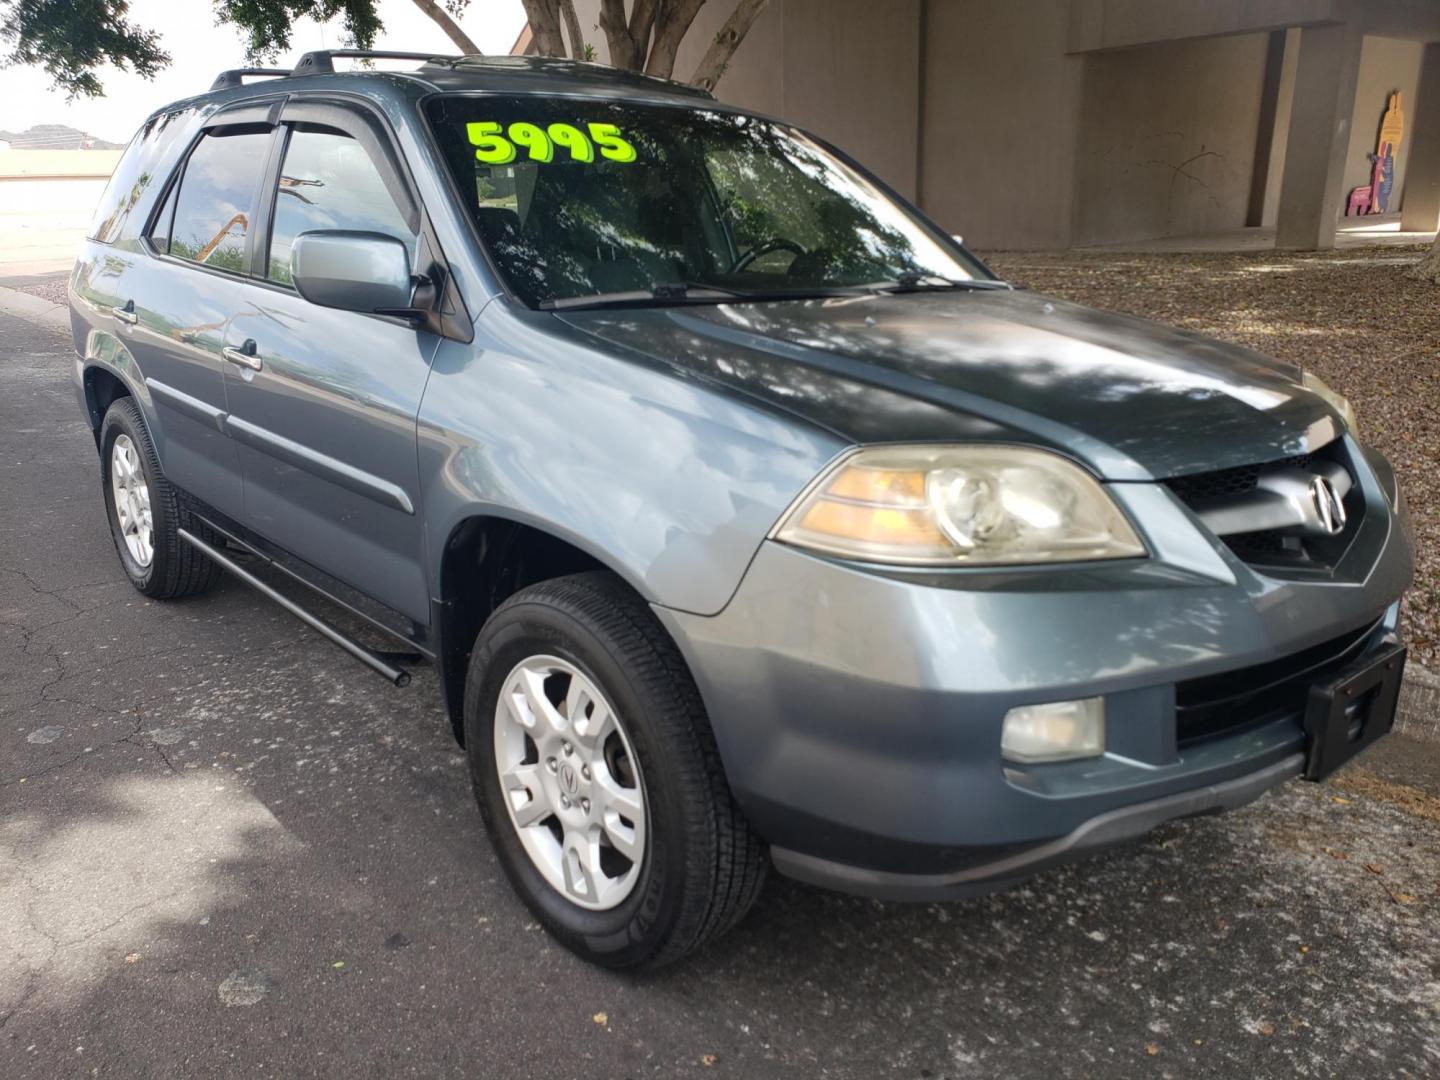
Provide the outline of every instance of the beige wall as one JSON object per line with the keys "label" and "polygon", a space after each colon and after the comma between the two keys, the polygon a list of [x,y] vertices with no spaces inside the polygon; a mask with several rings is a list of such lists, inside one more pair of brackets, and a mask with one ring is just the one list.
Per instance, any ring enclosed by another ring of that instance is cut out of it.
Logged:
{"label": "beige wall", "polygon": [[1251,184],[1268,35],[1254,34],[1169,43],[1087,55],[1076,171],[1074,243],[1078,245],[1128,241],[1239,228],[1244,226]]}
{"label": "beige wall", "polygon": [[1363,44],[1349,148],[1346,158],[1344,188],[1347,200],[1350,189],[1371,183],[1373,164],[1366,155],[1375,152],[1382,115],[1387,107],[1390,91],[1401,90],[1406,114],[1406,132],[1396,154],[1393,189],[1389,208],[1391,212],[1400,210],[1405,172],[1414,133],[1413,115],[1416,104],[1423,46],[1420,42],[1378,37],[1365,37]]}
{"label": "beige wall", "polygon": [[13,150],[0,150],[0,179],[25,178],[29,179],[78,177],[83,178],[97,177],[104,179],[109,177],[122,154],[120,150]]}
{"label": "beige wall", "polygon": [[[1140,44],[1275,29],[1308,24],[1346,20],[1354,8],[1366,5],[1385,7],[1388,0],[1070,0],[1070,48],[1075,51],[1123,48]],[[1411,0],[1397,0],[1402,5]]]}
{"label": "beige wall", "polygon": [[995,3],[989,0],[931,0],[926,28],[920,200],[926,212],[978,248],[1050,248],[1067,246],[1070,241],[1073,165],[1080,96],[1082,58],[1064,56],[1068,0],[1027,0],[1023,3]]}

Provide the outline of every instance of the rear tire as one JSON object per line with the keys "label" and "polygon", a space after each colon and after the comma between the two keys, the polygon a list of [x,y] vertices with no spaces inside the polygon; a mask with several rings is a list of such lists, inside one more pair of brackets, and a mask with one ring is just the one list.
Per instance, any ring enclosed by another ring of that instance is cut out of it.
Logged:
{"label": "rear tire", "polygon": [[[764,848],[732,798],[697,688],[672,640],[643,601],[611,574],[594,571],[543,582],[516,593],[493,613],[477,637],[468,669],[464,704],[465,742],[476,799],[502,866],[527,905],[554,936],[585,959],[610,968],[658,967],[676,961],[733,926],[751,908],[768,869]],[[627,780],[628,801],[642,816],[643,852],[630,879],[622,848],[605,853],[619,869],[597,889],[557,889],[555,867],[533,852],[546,844],[544,831],[522,839],[524,828],[550,831],[564,864],[572,837],[587,827],[577,808],[583,794],[599,800],[612,763]],[[589,716],[598,716],[609,709],[619,730],[608,744],[610,756],[634,752],[635,766],[581,753]],[[569,686],[594,688],[604,700],[597,706],[567,696]],[[567,764],[586,765],[579,789],[562,782]],[[496,757],[524,738],[528,756]],[[533,761],[522,790],[514,776]],[[521,692],[524,686],[544,690],[538,697]],[[559,806],[567,790],[575,799]]]}
{"label": "rear tire", "polygon": [[175,490],[165,478],[138,405],[128,396],[113,401],[101,423],[100,436],[102,488],[106,511],[116,549],[126,576],[140,593],[160,601],[197,594],[209,588],[219,576],[219,566],[179,539],[177,530],[183,527],[202,539],[213,539],[210,532],[179,505]]}

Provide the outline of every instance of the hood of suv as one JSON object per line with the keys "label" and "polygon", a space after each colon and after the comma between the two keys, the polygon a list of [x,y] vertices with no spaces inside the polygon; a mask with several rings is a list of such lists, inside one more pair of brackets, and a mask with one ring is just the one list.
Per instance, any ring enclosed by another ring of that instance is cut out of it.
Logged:
{"label": "hood of suv", "polygon": [[566,312],[565,321],[605,340],[762,399],[857,442],[972,438],[1033,441],[1068,452],[1111,480],[1141,480],[1223,468],[1305,453],[1339,435],[1339,422],[1326,404],[1301,386],[1299,370],[1211,338],[1024,292],[996,290],[915,292],[838,299]]}

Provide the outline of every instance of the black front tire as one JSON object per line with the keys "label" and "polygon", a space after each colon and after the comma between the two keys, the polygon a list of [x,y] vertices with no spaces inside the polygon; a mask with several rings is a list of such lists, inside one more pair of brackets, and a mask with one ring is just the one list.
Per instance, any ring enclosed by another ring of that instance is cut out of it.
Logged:
{"label": "black front tire", "polygon": [[[209,589],[220,575],[220,567],[178,538],[177,530],[183,527],[202,539],[213,540],[212,533],[183,509],[172,486],[166,479],[138,405],[129,397],[121,397],[111,404],[102,421],[100,431],[101,475],[104,503],[114,543],[126,576],[139,592],[156,600],[169,600],[197,594]],[[153,536],[153,554],[148,565],[142,565],[131,553],[122,534],[111,481],[112,457],[115,441],[124,434],[136,448],[148,492]]]}
{"label": "black front tire", "polygon": [[[479,633],[469,662],[464,703],[465,743],[476,797],[493,845],[512,884],[543,925],[566,946],[589,961],[611,968],[652,968],[674,962],[730,928],[750,909],[762,886],[768,863],[763,844],[746,822],[729,789],[700,696],[677,648],[643,600],[610,573],[594,572],[553,579],[519,591],[496,610]],[[612,702],[640,761],[649,812],[645,857],[634,890],[614,908],[596,911],[574,904],[547,882],[525,851],[507,811],[495,761],[494,730],[497,703],[504,681],[518,663],[538,655],[558,656],[582,670]]]}

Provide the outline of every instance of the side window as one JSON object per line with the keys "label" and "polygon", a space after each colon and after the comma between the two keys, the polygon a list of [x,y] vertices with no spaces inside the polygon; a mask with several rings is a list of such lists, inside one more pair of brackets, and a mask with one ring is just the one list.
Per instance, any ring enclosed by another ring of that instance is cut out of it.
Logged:
{"label": "side window", "polygon": [[349,135],[327,128],[298,126],[291,132],[278,183],[268,259],[268,278],[279,283],[290,284],[290,250],[297,235],[314,230],[351,230],[381,233],[405,242],[414,261],[416,237],[386,186],[382,175],[364,147]]}
{"label": "side window", "polygon": [[251,226],[255,194],[269,148],[270,131],[233,134],[207,133],[193,149],[181,178],[169,241],[169,254],[205,265],[239,273],[247,272],[246,242]]}

